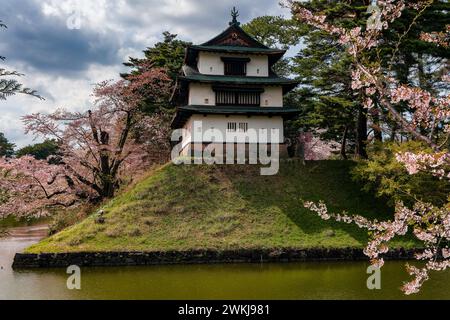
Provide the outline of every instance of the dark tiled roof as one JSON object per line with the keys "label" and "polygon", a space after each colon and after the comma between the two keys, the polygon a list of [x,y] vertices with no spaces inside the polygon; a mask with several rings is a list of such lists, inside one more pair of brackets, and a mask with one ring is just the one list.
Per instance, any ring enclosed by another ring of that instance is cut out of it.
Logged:
{"label": "dark tiled roof", "polygon": [[203,51],[222,52],[242,53],[265,54],[279,54],[283,55],[287,52],[284,50],[275,49],[267,48],[250,47],[238,46],[226,46],[222,45],[218,46],[219,45],[213,46],[202,46],[204,45],[194,46],[195,45],[188,47],[195,50]]}
{"label": "dark tiled roof", "polygon": [[194,82],[217,83],[221,83],[228,84],[226,83],[237,84],[249,84],[272,85],[287,85],[292,84],[296,86],[299,82],[295,80],[290,79],[281,77],[259,77],[237,76],[208,75],[196,73],[187,74],[179,79],[186,80]]}
{"label": "dark tiled roof", "polygon": [[198,54],[200,51],[234,54],[248,54],[267,55],[269,58],[269,63],[271,67],[277,62],[285,55],[286,51],[284,50],[256,47],[237,46],[221,45],[206,45],[194,46],[194,45],[188,47],[186,51],[185,63],[191,65],[195,65]]}
{"label": "dark tiled roof", "polygon": [[268,47],[258,41],[247,33],[237,24],[231,24],[228,28],[218,35],[212,39],[202,44],[203,46],[226,45],[233,45],[233,43],[249,47],[268,48]]}
{"label": "dark tiled roof", "polygon": [[297,87],[299,85],[299,81],[294,80],[286,78],[274,76],[270,77],[258,77],[236,76],[208,75],[202,74],[190,67],[185,67],[184,72],[185,76],[178,77],[180,81],[189,82],[195,82],[216,84],[235,85],[257,85],[262,86],[266,85],[283,86],[283,94],[286,94]]}
{"label": "dark tiled roof", "polygon": [[298,109],[290,107],[257,107],[235,106],[209,106],[192,105],[188,106],[180,107],[177,109],[177,113],[172,123],[172,128],[179,128],[183,126],[192,114],[202,114],[235,115],[254,115],[277,116],[282,116],[285,118],[291,118],[300,113]]}

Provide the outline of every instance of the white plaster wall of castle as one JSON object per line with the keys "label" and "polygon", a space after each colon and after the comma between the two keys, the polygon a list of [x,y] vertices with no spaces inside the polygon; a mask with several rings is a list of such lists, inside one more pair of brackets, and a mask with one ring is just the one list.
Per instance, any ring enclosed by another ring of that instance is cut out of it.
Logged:
{"label": "white plaster wall of castle", "polygon": [[250,58],[251,60],[247,66],[247,76],[260,77],[269,77],[269,61],[268,56],[260,55],[251,55],[229,54],[216,53],[204,52],[199,53],[198,69],[201,74],[212,75],[224,75],[224,62],[220,59],[223,57]]}
{"label": "white plaster wall of castle", "polygon": [[207,105],[214,106],[215,104],[215,93],[212,89],[212,86],[209,84],[205,84],[191,83],[190,85],[189,96],[189,105],[203,105],[201,106]]}
{"label": "white plaster wall of castle", "polygon": [[283,107],[283,91],[282,87],[272,86],[268,86],[264,87],[265,91],[261,94],[261,106],[264,107]]}
{"label": "white plaster wall of castle", "polygon": [[[255,116],[233,115],[228,117],[221,115],[207,115],[206,117],[202,115],[193,115],[189,120],[185,126],[186,131],[190,132],[183,141],[183,147],[190,143],[209,142],[213,141],[203,141],[206,131],[213,129],[219,131],[224,139],[222,141],[216,140],[213,142],[222,143],[244,142],[251,143],[284,143],[284,125],[283,118],[279,116],[270,117],[266,116]],[[236,123],[236,131],[231,133],[228,129],[230,123]],[[272,131],[278,133],[278,139],[272,141],[271,136]],[[248,132],[239,129],[242,123],[248,125]],[[257,136],[253,135],[252,132],[258,132]]]}
{"label": "white plaster wall of castle", "polygon": [[[189,100],[189,105],[215,106],[216,101],[215,97],[215,93],[212,89],[212,87],[210,84],[206,84],[190,83]],[[264,88],[265,92],[261,94],[261,107],[283,107],[283,92],[282,87],[278,86],[265,86]]]}

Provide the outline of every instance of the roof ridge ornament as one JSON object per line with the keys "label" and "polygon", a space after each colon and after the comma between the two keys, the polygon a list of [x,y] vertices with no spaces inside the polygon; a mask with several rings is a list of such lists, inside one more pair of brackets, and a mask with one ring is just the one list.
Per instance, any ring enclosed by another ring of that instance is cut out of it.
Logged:
{"label": "roof ridge ornament", "polygon": [[232,21],[228,24],[230,24],[230,26],[236,25],[234,26],[240,26],[240,21],[239,23],[237,19],[240,15],[239,12],[236,8],[235,6],[234,6],[231,12]]}

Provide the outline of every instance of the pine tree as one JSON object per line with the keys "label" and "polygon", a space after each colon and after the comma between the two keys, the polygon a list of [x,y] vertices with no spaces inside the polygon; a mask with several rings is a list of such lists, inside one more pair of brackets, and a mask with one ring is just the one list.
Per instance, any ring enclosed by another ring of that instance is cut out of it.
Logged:
{"label": "pine tree", "polygon": [[15,144],[9,142],[7,138],[5,137],[3,133],[0,132],[0,157],[11,157],[14,153]]}
{"label": "pine tree", "polygon": [[[58,143],[54,140],[45,140],[44,142],[24,147],[18,150],[15,155],[18,158],[25,156],[32,156],[38,160],[47,160],[51,156],[56,156],[54,157],[60,156],[60,152]],[[50,159],[50,162],[54,163],[58,161],[58,159]]]}
{"label": "pine tree", "polygon": [[[316,129],[322,139],[342,142],[340,153],[342,158],[347,159],[347,151],[351,146],[362,157],[366,157],[364,145],[367,135],[367,130],[363,131],[367,121],[362,105],[353,94],[351,88],[351,67],[352,61],[345,51],[338,43],[337,39],[321,31],[309,27],[303,38],[304,47],[293,60],[293,73],[297,75],[302,84],[302,89],[294,93],[299,95],[299,100],[304,114],[296,123],[297,127]],[[331,18],[341,19],[343,24],[356,24],[359,22],[354,20],[355,14],[348,20],[349,8],[348,4],[336,1],[311,1],[306,5],[313,11],[320,11],[326,14]]]}
{"label": "pine tree", "polygon": [[[143,51],[145,56],[143,59],[130,57],[128,62],[123,64],[131,69],[130,73],[121,74],[122,78],[127,79],[131,75],[138,75],[142,74],[142,66],[156,68],[164,68],[172,81],[173,84],[175,84],[184,64],[186,47],[192,43],[177,39],[177,35],[169,33],[168,31],[163,33],[164,40],[155,44],[153,47],[150,47]],[[174,111],[174,107],[170,100],[170,96],[167,96],[166,99],[162,99],[161,103],[157,106],[151,101],[142,101],[142,110],[148,114],[164,114],[161,118],[166,118],[168,113],[170,116]]]}
{"label": "pine tree", "polygon": [[[150,47],[143,51],[145,56],[144,59],[130,57],[128,62],[124,63],[124,65],[132,69],[131,73],[135,74],[140,72],[139,67],[144,61],[148,61],[152,63],[153,67],[158,68],[165,68],[168,74],[175,83],[184,63],[185,53],[186,47],[192,43],[177,39],[177,35],[171,33],[167,31],[163,33],[164,40],[155,44],[153,47]],[[127,74],[123,74],[122,77],[126,78]]]}
{"label": "pine tree", "polygon": [[[286,50],[299,44],[301,39],[301,35],[304,31],[304,28],[297,23],[292,19],[287,19],[281,16],[262,16],[254,19],[248,23],[242,26],[243,30],[260,42],[270,48],[276,48]],[[273,70],[278,76],[289,76],[291,73],[291,59],[288,57],[284,57],[279,62],[274,65]]]}
{"label": "pine tree", "polygon": [[[366,148],[368,136],[372,135],[378,141],[390,135],[391,139],[396,139],[398,129],[383,112],[367,114],[358,96],[352,95],[350,89],[352,60],[345,54],[345,49],[340,46],[337,39],[321,31],[310,28],[303,38],[305,46],[293,61],[293,72],[298,75],[303,85],[303,89],[296,92],[300,97],[294,99],[301,102],[301,107],[304,111],[304,116],[299,119],[298,126],[320,129],[322,138],[345,142],[349,141],[348,145],[353,146],[357,155],[361,157],[367,157]],[[418,12],[411,8],[406,9],[403,15],[387,32],[387,41],[368,54],[366,58],[377,63],[377,55],[390,56],[396,63],[396,70],[385,70],[398,79],[400,83],[425,82],[428,89],[442,87],[441,73],[435,73],[433,66],[448,62],[449,51],[419,39],[422,32],[443,31],[447,22],[450,6],[447,1],[436,1],[414,19]],[[312,11],[327,15],[329,22],[349,28],[360,27],[365,28],[369,16],[367,10],[371,0],[349,2],[322,0],[312,0],[303,5]],[[341,153],[342,157],[346,157],[344,146]],[[407,108],[401,111],[399,112],[408,112]]]}
{"label": "pine tree", "polygon": [[[393,25],[393,29],[386,30],[386,36],[389,41],[381,48],[378,54],[385,55],[395,62],[393,71],[398,81],[404,84],[413,84],[418,85],[434,94],[441,92],[447,92],[450,88],[441,80],[444,74],[449,72],[448,63],[450,56],[450,51],[446,48],[424,41],[420,40],[420,35],[424,33],[439,32],[445,29],[449,20],[450,2],[444,0],[439,1],[433,1],[427,9],[420,13],[416,19],[417,12],[411,8],[405,9],[401,18],[396,20]],[[391,132],[390,135],[391,140],[402,139],[404,135],[396,125],[392,125],[391,119],[385,119]],[[398,111],[407,113],[411,111],[404,107],[400,106]],[[438,132],[428,132],[431,139]],[[447,68],[436,68],[443,65],[447,65]],[[398,47],[395,44],[400,40]],[[404,138],[408,139],[407,134]]]}

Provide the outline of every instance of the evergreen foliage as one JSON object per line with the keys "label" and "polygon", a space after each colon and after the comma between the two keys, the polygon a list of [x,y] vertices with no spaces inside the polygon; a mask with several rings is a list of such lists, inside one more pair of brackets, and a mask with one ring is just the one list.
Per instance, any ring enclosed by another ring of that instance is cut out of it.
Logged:
{"label": "evergreen foliage", "polygon": [[0,132],[0,157],[5,157],[3,156],[10,157],[13,155],[15,146],[13,143],[10,143],[3,133]]}
{"label": "evergreen foliage", "polygon": [[[369,113],[363,108],[360,96],[352,93],[351,86],[352,77],[351,73],[352,61],[343,46],[339,44],[338,39],[320,30],[310,27],[304,27],[308,29],[303,38],[304,47],[292,61],[292,73],[298,76],[302,83],[302,88],[294,93],[299,96],[293,99],[301,103],[300,107],[304,112],[295,125],[301,128],[319,129],[320,138],[343,142],[341,157],[346,158],[348,151],[353,151],[362,158],[366,157],[365,149],[372,139],[379,141],[386,139],[396,140],[410,138],[400,131],[387,114]],[[396,70],[390,70],[384,65],[385,72],[390,72],[400,83],[420,83],[423,88],[444,91],[445,87],[441,80],[443,71],[437,72],[435,66],[448,62],[449,50],[419,39],[421,32],[442,31],[448,22],[448,14],[450,7],[449,1],[436,1],[418,17],[410,30],[408,30],[416,15],[411,8],[406,9],[402,17],[398,19],[387,32],[386,41],[366,57],[369,61],[378,61],[378,56],[383,55],[395,61]],[[371,1],[354,1],[350,2],[319,0],[306,1],[303,6],[314,12],[319,12],[326,15],[331,23],[349,28],[360,27],[364,29],[368,18],[367,8]],[[400,112],[408,112],[409,110],[401,108]],[[401,38],[400,45],[395,45]]]}
{"label": "evergreen foliage", "polygon": [[18,158],[29,155],[33,157],[38,160],[45,160],[52,156],[57,156],[59,153],[59,146],[55,140],[46,140],[44,142],[32,145],[30,145],[20,149],[15,153]]}
{"label": "evergreen foliage", "polygon": [[[152,47],[150,47],[143,51],[145,56],[144,59],[130,57],[128,62],[124,63],[124,65],[132,69],[131,74],[138,74],[141,72],[140,68],[146,61],[151,63],[156,68],[165,68],[170,78],[175,82],[182,68],[184,61],[186,47],[191,43],[177,39],[177,35],[171,33],[167,31],[163,33],[163,41],[157,43]],[[127,74],[121,75],[126,78]]]}
{"label": "evergreen foliage", "polygon": [[[396,160],[396,155],[403,152],[415,152],[427,150],[423,143],[414,141],[403,143],[389,142],[372,144],[368,149],[369,158],[365,161],[359,161],[357,166],[353,169],[352,174],[355,179],[364,184],[364,190],[368,192],[372,192],[378,197],[387,197],[392,205],[400,201],[408,205],[412,205],[416,201],[425,201],[438,206],[444,205],[447,201],[448,194],[450,194],[450,181],[446,179],[440,179],[428,173],[422,172],[415,175],[409,175],[404,165]],[[428,152],[433,151],[428,148]]]}

